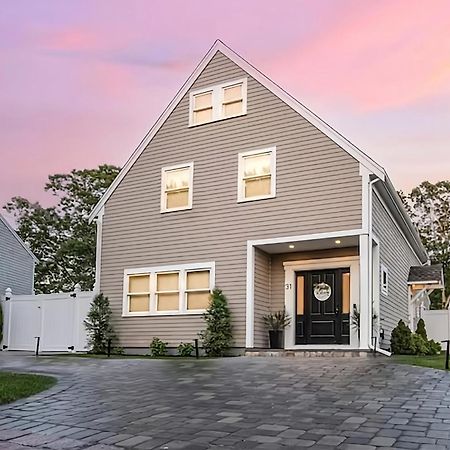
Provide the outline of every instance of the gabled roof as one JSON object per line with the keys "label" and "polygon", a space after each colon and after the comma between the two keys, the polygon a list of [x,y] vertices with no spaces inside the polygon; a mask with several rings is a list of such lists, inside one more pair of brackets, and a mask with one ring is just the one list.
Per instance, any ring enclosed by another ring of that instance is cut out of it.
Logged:
{"label": "gabled roof", "polygon": [[436,265],[422,266],[412,266],[409,273],[408,280],[408,284],[429,284],[444,285],[443,267],[442,264],[434,264]]}
{"label": "gabled roof", "polygon": [[16,239],[29,254],[33,259],[36,263],[39,262],[38,258],[36,257],[27,245],[19,236],[16,232],[2,215],[0,213],[0,220],[6,227]]}
{"label": "gabled roof", "polygon": [[93,209],[89,217],[90,222],[98,215],[107,201],[152,139],[201,73],[213,58],[217,52],[220,52],[232,61],[297,112],[357,160],[372,173],[384,181],[386,176],[385,170],[368,156],[315,114],[254,67],[222,42],[217,40],[173,99],[130,157],[118,175],[97,204]]}

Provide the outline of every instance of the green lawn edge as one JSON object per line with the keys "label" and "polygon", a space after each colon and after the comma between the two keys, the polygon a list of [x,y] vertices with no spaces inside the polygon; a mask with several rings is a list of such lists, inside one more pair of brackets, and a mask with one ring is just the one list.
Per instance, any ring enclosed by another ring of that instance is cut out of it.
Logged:
{"label": "green lawn edge", "polygon": [[441,370],[445,370],[445,362],[446,356],[444,352],[439,355],[433,356],[406,355],[392,355],[392,360],[397,363],[430,368]]}
{"label": "green lawn edge", "polygon": [[0,405],[10,403],[20,399],[25,398],[46,390],[54,386],[57,381],[55,377],[33,374],[25,374],[21,373],[0,371]]}

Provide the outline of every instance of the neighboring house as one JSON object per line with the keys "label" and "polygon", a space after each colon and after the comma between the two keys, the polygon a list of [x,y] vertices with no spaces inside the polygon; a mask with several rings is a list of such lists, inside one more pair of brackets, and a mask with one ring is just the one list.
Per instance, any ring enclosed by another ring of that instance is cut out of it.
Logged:
{"label": "neighboring house", "polygon": [[34,269],[37,259],[26,245],[8,223],[5,218],[0,215],[0,297],[4,296],[6,288],[10,288],[14,294],[32,294],[34,281]]}
{"label": "neighboring house", "polygon": [[[409,306],[408,276],[411,267],[427,264],[428,258],[417,233],[384,169],[219,40],[210,50],[133,154],[92,213],[90,219],[97,221],[97,289],[109,297],[120,344],[128,350],[145,349],[156,335],[172,347],[195,338],[204,325],[202,315],[208,304],[209,291],[215,286],[220,287],[228,298],[233,318],[234,345],[236,349],[268,347],[268,336],[262,320],[267,313],[285,308],[293,319],[285,334],[285,347],[291,349],[369,349],[375,336],[384,338],[380,344],[388,349],[391,331],[399,319],[411,320],[415,310]],[[351,315],[360,315],[360,333],[351,325]]]}

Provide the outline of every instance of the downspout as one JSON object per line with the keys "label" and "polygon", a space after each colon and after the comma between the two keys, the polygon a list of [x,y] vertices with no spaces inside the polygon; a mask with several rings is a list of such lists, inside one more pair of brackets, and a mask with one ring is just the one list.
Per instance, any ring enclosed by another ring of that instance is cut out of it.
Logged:
{"label": "downspout", "polygon": [[373,232],[372,228],[373,222],[373,187],[381,178],[376,178],[373,180],[369,181],[368,194],[368,205],[369,209],[368,214],[368,230],[369,246],[368,250],[369,264],[368,289],[368,298],[369,304],[368,306],[369,316],[368,320],[370,337],[368,345],[371,350],[378,352],[386,356],[391,356],[391,353],[387,351],[380,348],[376,348],[372,345],[373,323]]}

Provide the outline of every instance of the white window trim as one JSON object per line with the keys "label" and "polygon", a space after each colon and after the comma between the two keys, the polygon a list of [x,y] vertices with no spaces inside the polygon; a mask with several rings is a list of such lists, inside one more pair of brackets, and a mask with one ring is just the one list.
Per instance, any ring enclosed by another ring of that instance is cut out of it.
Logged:
{"label": "white window trim", "polygon": [[[260,149],[239,153],[238,158],[238,194],[237,201],[238,203],[254,201],[265,199],[274,198],[276,197],[276,146]],[[270,161],[271,183],[271,193],[268,195],[263,195],[254,197],[246,198],[245,195],[244,170],[244,157],[252,156],[270,152]]]}
{"label": "white window trim", "polygon": [[[198,310],[187,310],[187,291],[186,286],[187,272],[193,271],[210,270],[210,291],[214,290],[215,282],[215,261],[211,262],[171,265],[124,269],[123,293],[122,317],[136,317],[159,316],[188,315],[199,315],[205,313],[206,309]],[[179,311],[157,311],[156,306],[156,273],[172,273],[179,272]],[[128,285],[128,277],[131,275],[149,275],[150,291],[150,306],[149,311],[141,312],[129,312]]]}
{"label": "white window trim", "polygon": [[[245,76],[244,78],[236,79],[223,83],[194,90],[190,92],[189,101],[189,127],[195,127],[218,121],[242,116],[247,114],[247,79]],[[224,117],[222,109],[223,101],[223,89],[236,84],[242,84],[242,112],[236,115]],[[212,119],[209,121],[196,124],[193,119],[194,107],[194,96],[212,91]]]}
{"label": "white window trim", "polygon": [[[380,281],[381,293],[386,296],[388,296],[389,288],[389,272],[387,267],[381,264],[380,267]],[[384,276],[385,273],[386,275],[386,283],[383,282]]]}
{"label": "white window trim", "polygon": [[[193,199],[193,186],[194,166],[194,162],[187,163],[168,166],[161,168],[161,213],[165,213],[170,212],[187,210],[192,209]],[[189,169],[189,184],[188,201],[188,205],[183,207],[171,208],[166,208],[166,172],[170,171],[184,168]]]}

